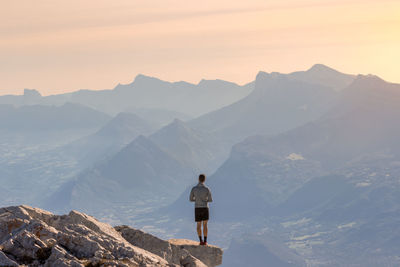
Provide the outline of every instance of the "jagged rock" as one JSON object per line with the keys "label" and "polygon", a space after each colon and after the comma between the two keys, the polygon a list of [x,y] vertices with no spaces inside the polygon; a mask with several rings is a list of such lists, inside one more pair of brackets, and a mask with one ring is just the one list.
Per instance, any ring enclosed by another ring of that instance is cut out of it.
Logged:
{"label": "jagged rock", "polygon": [[77,258],[58,245],[56,245],[52,247],[51,255],[50,256],[47,260],[45,264],[45,267],[56,266],[65,267],[69,266],[80,267],[85,265],[81,264]]}
{"label": "jagged rock", "polygon": [[181,265],[185,267],[207,267],[207,265],[206,265],[202,262],[193,256],[192,255],[188,255],[188,256],[181,260]]}
{"label": "jagged rock", "polygon": [[[27,206],[14,206],[12,207],[0,208],[0,266],[43,266],[47,267],[56,266],[72,266],[76,267],[89,266],[151,267],[198,267],[213,266],[220,264],[222,259],[222,250],[216,247],[193,248],[196,245],[190,245],[186,250],[185,245],[179,246],[142,232],[126,227],[117,227],[118,231],[108,224],[99,222],[95,218],[73,210],[67,215],[56,215],[40,209]],[[219,249],[220,253],[212,252]],[[210,259],[205,255],[209,253]],[[191,249],[195,254],[191,254]],[[217,253],[220,258],[216,258]]]}
{"label": "jagged rock", "polygon": [[197,242],[191,240],[183,239],[172,239],[168,241],[172,246],[177,247],[182,250],[189,252],[189,254],[202,261],[206,265],[212,267],[222,264],[222,260],[223,250],[216,246],[211,245],[203,246],[199,246]]}
{"label": "jagged rock", "polygon": [[164,267],[175,266],[157,255],[134,246],[125,240],[112,226],[99,222],[93,217],[74,211],[67,215],[58,216],[43,210],[26,206],[0,208],[0,251],[4,252],[1,257],[4,261],[8,259],[21,265],[38,266],[153,266]]}
{"label": "jagged rock", "polygon": [[1,250],[0,252],[0,266],[6,266],[10,267],[19,266],[16,262],[7,257]]}
{"label": "jagged rock", "polygon": [[122,226],[116,226],[115,229],[129,242],[133,245],[142,248],[155,254],[172,263],[187,267],[195,267],[208,266],[212,267],[220,265],[222,262],[222,256],[223,252],[220,248],[211,245],[205,246],[199,246],[198,242],[182,239],[174,239],[167,241],[158,238],[154,236],[136,229],[124,225]]}

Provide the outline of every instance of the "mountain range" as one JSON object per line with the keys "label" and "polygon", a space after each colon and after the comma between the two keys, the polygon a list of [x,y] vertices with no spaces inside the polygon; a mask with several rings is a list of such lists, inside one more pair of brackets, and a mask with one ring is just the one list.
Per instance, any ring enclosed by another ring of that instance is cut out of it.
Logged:
{"label": "mountain range", "polygon": [[[234,262],[247,257],[282,261],[276,266],[289,266],[290,257],[282,257],[282,253],[269,249],[258,240],[245,237],[260,231],[267,236],[277,233],[284,239],[275,245],[285,246],[314,266],[326,264],[340,266],[347,264],[370,266],[383,262],[397,263],[395,250],[399,248],[399,243],[395,241],[400,233],[396,223],[400,220],[399,191],[399,146],[397,141],[400,131],[398,120],[400,113],[400,85],[386,82],[373,75],[358,75],[348,87],[338,91],[337,99],[333,105],[317,118],[302,125],[281,133],[250,136],[233,147],[229,157],[214,174],[207,179],[207,184],[212,188],[214,201],[211,214],[221,240],[225,240],[230,233],[243,234],[245,239],[233,241],[226,254],[226,262]],[[176,234],[189,234],[185,226],[191,218],[191,206],[187,201],[189,186],[176,201],[168,207],[156,211],[159,220],[174,222],[175,217],[185,221],[177,225],[173,222],[169,227]],[[161,227],[156,221],[152,222],[155,227]],[[251,251],[247,248],[255,246]],[[293,266],[303,266],[299,263]]]}
{"label": "mountain range", "polygon": [[315,65],[309,70],[302,72],[297,72],[288,74],[259,72],[256,78],[254,91],[240,101],[228,106],[201,116],[195,119],[190,122],[192,127],[209,131],[230,141],[234,144],[249,136],[260,134],[274,135],[294,128],[316,119],[334,106],[339,96],[338,88],[344,86],[354,78],[353,76],[341,73],[322,65]]}
{"label": "mountain range", "polygon": [[[197,173],[206,170],[212,171],[228,157],[229,150],[212,137],[205,133],[193,130],[180,120],[174,120],[173,122],[147,137],[140,135],[114,155],[110,153],[106,153],[109,157],[82,171],[73,182],[69,181],[51,196],[48,207],[53,209],[57,207],[63,210],[77,207],[86,208],[92,212],[97,211],[95,207],[114,207],[125,203],[142,202],[146,206],[166,205],[174,200],[193,180]],[[97,151],[105,146],[100,142],[96,142]],[[95,137],[88,137],[89,140],[96,141]],[[55,199],[62,199],[62,204]],[[67,198],[58,198],[62,195]],[[153,200],[147,203],[149,199]]]}
{"label": "mountain range", "polygon": [[[29,200],[55,211],[78,208],[113,224],[130,223],[166,237],[193,235],[193,206],[187,199],[199,173],[205,173],[214,198],[211,205],[210,240],[227,249],[224,260],[228,267],[241,263],[257,265],[267,263],[276,266],[372,266],[384,264],[395,267],[398,263],[400,208],[400,188],[398,178],[400,174],[400,147],[398,140],[400,133],[400,85],[387,82],[374,75],[350,75],[339,72],[318,63],[308,70],[286,74],[260,72],[253,83],[241,86],[221,81],[202,81],[197,86],[182,82],[170,83],[139,75],[131,85],[118,85],[114,90],[79,92],[60,96],[42,97],[35,91],[25,91],[26,97],[1,97],[0,101],[13,101],[22,107],[0,106],[5,110],[24,109],[38,106],[36,101],[59,101],[57,105],[72,99],[89,106],[93,115],[93,108],[113,115],[113,118],[100,112],[104,119],[101,123],[93,124],[87,132],[65,141],[62,145],[37,153],[31,148],[22,147],[29,157],[8,153],[16,150],[6,142],[1,143],[1,187],[7,195],[7,205],[24,198],[13,199],[17,186],[20,197],[24,192],[42,190]],[[216,88],[224,88],[214,102],[204,104]],[[40,156],[41,161],[34,164],[22,164],[23,160]],[[220,100],[231,90],[237,99]],[[31,182],[28,178],[45,172],[49,174]],[[18,185],[18,181],[24,181],[25,188]],[[204,87],[207,93],[202,94],[199,89]],[[124,110],[135,113],[117,113]]]}
{"label": "mountain range", "polygon": [[5,96],[0,96],[0,104],[8,104],[19,106],[28,104],[53,105],[62,105],[68,102],[75,103],[87,106],[108,114],[113,115],[134,109],[161,110],[168,112],[177,112],[191,116],[196,116],[203,114],[230,104],[240,99],[250,93],[253,88],[253,82],[242,86],[229,82],[221,80],[201,80],[198,84],[194,84],[186,82],[168,82],[140,74],[136,76],[133,82],[125,85],[119,83],[113,90],[80,90],[75,92],[56,95],[45,96],[41,96],[38,91],[26,89],[24,95],[18,96],[9,95]]}
{"label": "mountain range", "polygon": [[[308,222],[300,227],[291,227],[291,236],[295,231],[302,232],[304,239],[290,238],[293,245],[306,242],[317,242],[313,249],[314,254],[329,260],[330,264],[339,265],[351,263],[369,265],[378,259],[383,260],[399,244],[388,241],[399,234],[398,228],[391,223],[400,219],[398,215],[400,210],[398,199],[400,187],[397,179],[400,148],[397,141],[400,134],[399,120],[400,112],[400,85],[387,83],[375,76],[358,76],[349,87],[344,90],[338,103],[319,119],[284,133],[273,136],[266,135],[250,137],[234,147],[230,157],[209,180],[215,196],[215,219],[234,220],[237,209],[245,211],[244,218],[235,221],[249,221],[251,217],[258,218],[272,217],[282,222],[307,218]],[[365,249],[375,256],[354,257]],[[288,230],[281,225],[275,227],[289,236]],[[240,198],[231,198],[240,194]]]}

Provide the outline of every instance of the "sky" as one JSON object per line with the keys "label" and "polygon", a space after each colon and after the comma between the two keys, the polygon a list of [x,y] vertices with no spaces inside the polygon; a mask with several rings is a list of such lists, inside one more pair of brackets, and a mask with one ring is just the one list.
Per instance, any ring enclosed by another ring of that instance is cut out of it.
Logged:
{"label": "sky", "polygon": [[131,83],[137,74],[143,74],[169,81],[185,81],[197,83],[202,79],[223,79],[242,84],[252,81],[259,71],[274,71],[286,73],[310,68],[314,63],[321,63],[347,73],[375,74],[390,82],[400,82],[400,0],[257,0],[236,1],[228,0],[145,0],[0,0],[0,94],[21,94],[24,88],[35,88],[44,95],[55,94],[83,89],[112,89],[119,83]]}

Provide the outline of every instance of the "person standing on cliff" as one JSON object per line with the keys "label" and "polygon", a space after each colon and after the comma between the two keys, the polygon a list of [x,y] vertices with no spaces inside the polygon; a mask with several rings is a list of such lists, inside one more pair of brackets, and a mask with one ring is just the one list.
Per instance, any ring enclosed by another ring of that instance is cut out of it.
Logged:
{"label": "person standing on cliff", "polygon": [[[207,245],[208,226],[207,225],[209,218],[209,211],[208,202],[212,202],[212,198],[211,191],[205,184],[206,177],[204,174],[200,174],[198,180],[198,184],[192,188],[190,195],[190,201],[195,203],[195,221],[197,224],[197,231],[200,241],[200,245]],[[201,226],[203,226],[204,241],[202,235],[202,230]]]}

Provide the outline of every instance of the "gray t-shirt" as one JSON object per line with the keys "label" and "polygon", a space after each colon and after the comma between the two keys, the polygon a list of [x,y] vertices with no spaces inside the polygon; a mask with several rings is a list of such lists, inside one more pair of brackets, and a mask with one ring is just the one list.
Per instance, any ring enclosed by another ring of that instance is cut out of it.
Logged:
{"label": "gray t-shirt", "polygon": [[191,202],[195,202],[195,208],[207,208],[208,206],[208,202],[212,202],[212,197],[210,189],[202,183],[198,183],[197,185],[192,188],[190,195],[190,200]]}

